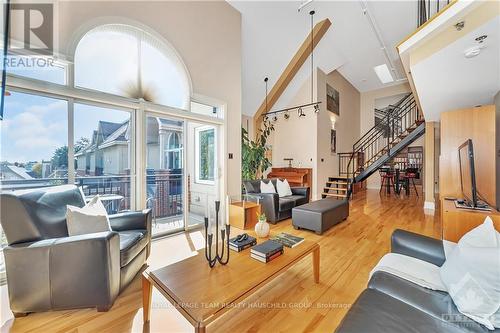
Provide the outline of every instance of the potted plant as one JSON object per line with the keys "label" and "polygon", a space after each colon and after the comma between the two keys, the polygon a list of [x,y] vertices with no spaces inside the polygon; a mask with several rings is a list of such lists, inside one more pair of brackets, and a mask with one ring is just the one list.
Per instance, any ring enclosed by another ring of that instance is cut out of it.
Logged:
{"label": "potted plant", "polygon": [[258,222],[255,226],[255,232],[258,238],[264,238],[269,235],[270,227],[269,223],[267,222],[267,218],[265,214],[263,213],[257,213]]}
{"label": "potted plant", "polygon": [[267,153],[270,149],[267,144],[267,140],[272,131],[274,131],[274,127],[272,123],[264,121],[262,129],[259,129],[259,133],[254,141],[249,138],[248,131],[242,127],[242,180],[254,180],[262,177],[265,171],[271,166],[271,162],[267,156]]}

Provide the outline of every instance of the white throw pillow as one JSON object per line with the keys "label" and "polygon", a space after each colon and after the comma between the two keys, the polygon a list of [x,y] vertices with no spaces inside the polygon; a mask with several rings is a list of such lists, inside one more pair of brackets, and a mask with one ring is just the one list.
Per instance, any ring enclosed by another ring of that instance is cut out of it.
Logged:
{"label": "white throw pillow", "polygon": [[279,197],[283,197],[292,195],[292,192],[289,184],[287,180],[285,178],[282,182],[280,179],[277,179],[276,186]]}
{"label": "white throw pillow", "polygon": [[108,215],[106,210],[98,195],[96,195],[82,208],[77,207],[75,206],[67,205],[66,221],[67,223],[68,235],[72,236],[107,231],[111,231]]}
{"label": "white throw pillow", "polygon": [[266,183],[262,181],[260,183],[260,189],[261,193],[276,193],[276,190],[272,182],[273,181],[269,181],[266,185]]}
{"label": "white throw pillow", "polygon": [[442,280],[459,311],[468,317],[492,330],[498,323],[497,318],[500,307],[500,237],[494,228],[492,220],[488,216],[483,224],[470,231],[462,237],[455,248],[440,269],[440,275]]}

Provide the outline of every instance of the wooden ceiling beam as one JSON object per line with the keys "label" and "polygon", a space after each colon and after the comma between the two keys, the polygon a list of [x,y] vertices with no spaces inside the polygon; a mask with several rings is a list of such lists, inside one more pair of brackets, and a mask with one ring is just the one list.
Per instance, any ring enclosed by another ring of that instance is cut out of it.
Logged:
{"label": "wooden ceiling beam", "polygon": [[[296,74],[311,54],[311,50],[314,49],[325,34],[331,25],[330,19],[324,19],[315,25],[312,32],[310,32],[281,75],[276,82],[268,94],[268,107],[270,111]],[[263,118],[262,115],[266,112],[265,97],[253,118],[254,123],[255,135],[258,135],[258,130],[261,126]],[[311,33],[313,36],[313,48],[311,48]]]}

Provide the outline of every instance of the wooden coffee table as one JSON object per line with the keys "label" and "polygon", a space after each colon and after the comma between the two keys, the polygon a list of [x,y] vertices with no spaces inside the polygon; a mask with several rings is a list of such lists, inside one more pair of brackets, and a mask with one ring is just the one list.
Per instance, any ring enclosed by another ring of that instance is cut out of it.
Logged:
{"label": "wooden coffee table", "polygon": [[294,248],[286,248],[283,255],[268,263],[262,263],[250,257],[250,248],[238,253],[231,250],[229,263],[225,266],[217,265],[211,270],[208,265],[203,250],[194,256],[168,266],[156,270],[143,272],[142,278],[143,296],[143,308],[144,322],[148,322],[150,318],[152,286],[153,286],[176,307],[185,318],[193,325],[195,332],[205,332],[205,327],[235,306],[277,276],[308,255],[312,254],[314,281],[319,284],[320,264],[320,248],[317,242],[304,240],[304,242]]}

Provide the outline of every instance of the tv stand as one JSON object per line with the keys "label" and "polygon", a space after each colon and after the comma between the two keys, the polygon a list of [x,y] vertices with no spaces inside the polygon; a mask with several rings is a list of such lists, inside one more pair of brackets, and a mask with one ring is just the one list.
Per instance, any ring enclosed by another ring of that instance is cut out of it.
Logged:
{"label": "tv stand", "polygon": [[487,204],[481,201],[478,201],[477,206],[473,206],[471,202],[467,200],[459,199],[458,199],[454,201],[455,205],[456,208],[463,209],[475,210],[484,211],[492,211],[492,208]]}
{"label": "tv stand", "polygon": [[500,213],[495,208],[490,211],[475,210],[470,208],[466,209],[456,208],[454,201],[444,200],[441,201],[441,211],[442,233],[443,239],[448,241],[457,242],[466,233],[484,222],[486,217],[490,216],[494,223],[496,230],[500,232]]}

